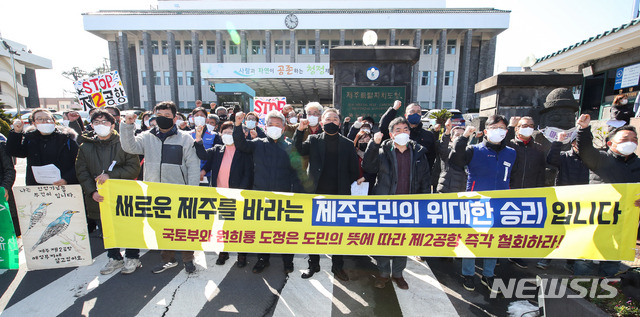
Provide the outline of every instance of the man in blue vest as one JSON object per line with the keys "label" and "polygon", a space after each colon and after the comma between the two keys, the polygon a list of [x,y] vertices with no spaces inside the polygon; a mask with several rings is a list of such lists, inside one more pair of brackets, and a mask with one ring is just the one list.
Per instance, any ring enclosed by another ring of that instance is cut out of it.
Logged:
{"label": "man in blue vest", "polygon": [[[467,168],[468,172],[466,191],[509,190],[511,172],[516,159],[516,151],[507,145],[505,138],[507,131],[507,121],[504,116],[494,115],[487,119],[484,132],[485,138],[481,143],[467,147],[469,138],[475,131],[475,127],[468,126],[462,136],[457,139],[448,163]],[[462,263],[462,274],[464,278],[463,286],[470,291],[475,290],[474,276],[475,270],[475,258],[463,258]],[[481,282],[493,292],[498,292],[493,290],[494,270],[498,259],[492,258],[484,258]]]}

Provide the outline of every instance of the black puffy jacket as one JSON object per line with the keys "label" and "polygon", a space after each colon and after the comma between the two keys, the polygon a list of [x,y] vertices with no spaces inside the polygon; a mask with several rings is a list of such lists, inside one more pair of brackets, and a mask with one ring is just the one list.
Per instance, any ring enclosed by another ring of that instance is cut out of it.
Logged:
{"label": "black puffy jacket", "polygon": [[443,193],[462,192],[466,191],[467,175],[465,168],[455,164],[449,164],[449,156],[452,151],[453,145],[450,144],[451,136],[450,134],[443,134],[442,140],[439,143],[439,153],[441,169],[438,182],[437,189],[437,193]]}
{"label": "black puffy jacket", "polygon": [[[377,173],[376,181],[374,186],[373,195],[395,195],[397,186],[397,162],[392,139],[383,141],[380,145],[371,140],[366,150],[362,164],[364,171],[371,173]],[[411,157],[410,194],[431,193],[430,171],[429,164],[427,160],[425,148],[411,140],[407,145],[407,150],[411,151]]]}
{"label": "black puffy jacket", "polygon": [[589,176],[590,172],[588,168],[585,166],[580,157],[573,149],[566,151],[561,151],[563,144],[562,142],[553,142],[547,157],[547,163],[558,168],[558,173],[555,180],[555,186],[589,184]]}
{"label": "black puffy jacket", "polygon": [[622,156],[609,150],[607,152],[598,150],[593,147],[593,138],[590,127],[578,131],[577,143],[579,154],[585,166],[591,170],[589,180],[589,184],[630,183],[640,182],[640,159],[633,153],[627,157]]}
{"label": "black puffy jacket", "polygon": [[545,187],[545,182],[546,154],[542,147],[542,145],[536,142],[531,138],[529,142],[525,144],[524,142],[516,137],[507,144],[516,151],[516,160],[510,176],[510,189],[526,188]]}

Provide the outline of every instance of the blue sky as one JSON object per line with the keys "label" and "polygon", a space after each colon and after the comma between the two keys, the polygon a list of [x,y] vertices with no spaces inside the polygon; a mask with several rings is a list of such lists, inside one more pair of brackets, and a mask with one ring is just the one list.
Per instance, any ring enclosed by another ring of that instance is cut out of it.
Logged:
{"label": "blue sky", "polygon": [[[108,56],[107,42],[83,30],[81,13],[106,9],[148,9],[155,1],[112,0],[103,2],[71,0],[61,1],[39,0],[3,0],[0,6],[0,31],[3,37],[27,45],[34,53],[52,60],[54,69],[50,70],[38,70],[37,74],[40,97],[61,97],[64,89],[72,90],[72,83],[61,76],[61,72],[76,66],[86,69],[93,69],[102,63],[102,58]],[[447,7],[493,7],[499,9],[511,10],[510,27],[498,37],[496,57],[496,72],[506,71],[507,66],[519,66],[521,61],[530,54],[540,57],[627,22],[631,19],[634,0],[489,0],[485,1],[473,0],[447,0]]]}

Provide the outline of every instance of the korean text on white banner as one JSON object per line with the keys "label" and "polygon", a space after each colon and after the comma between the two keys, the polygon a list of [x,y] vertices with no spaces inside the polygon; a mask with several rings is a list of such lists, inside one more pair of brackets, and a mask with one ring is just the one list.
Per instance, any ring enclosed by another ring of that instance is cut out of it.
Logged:
{"label": "korean text on white banner", "polygon": [[80,185],[68,185],[64,186],[45,185],[41,186],[14,186],[14,192],[21,231],[27,266],[28,270],[34,270],[81,266],[92,264],[92,260],[82,190]]}
{"label": "korean text on white banner", "polygon": [[78,99],[85,109],[99,107],[125,104],[128,100],[121,80],[118,71],[117,70],[102,74],[96,76],[79,80],[74,83],[75,90],[78,95]]}

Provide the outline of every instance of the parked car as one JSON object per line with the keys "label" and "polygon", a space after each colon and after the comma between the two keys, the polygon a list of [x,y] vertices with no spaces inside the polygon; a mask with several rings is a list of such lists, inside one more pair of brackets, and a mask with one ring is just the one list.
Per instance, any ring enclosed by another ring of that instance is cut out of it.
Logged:
{"label": "parked car", "polygon": [[[455,109],[447,109],[452,115],[451,119],[453,126],[465,126],[466,121],[463,116],[463,115],[459,110]],[[421,120],[425,128],[430,128],[437,123],[435,118],[429,118],[430,115],[442,110],[440,109],[433,109],[424,114]]]}

